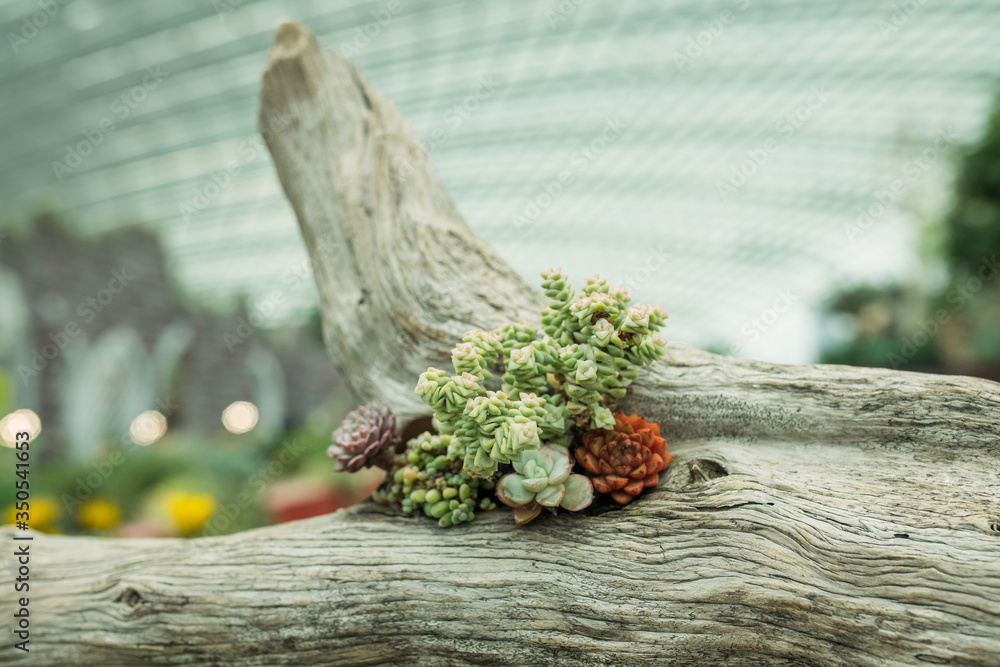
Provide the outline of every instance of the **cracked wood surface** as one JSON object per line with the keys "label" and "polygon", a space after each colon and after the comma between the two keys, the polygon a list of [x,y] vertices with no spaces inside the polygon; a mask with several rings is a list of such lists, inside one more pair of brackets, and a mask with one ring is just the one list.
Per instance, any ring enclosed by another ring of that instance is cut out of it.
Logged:
{"label": "cracked wood surface", "polygon": [[[370,504],[307,520],[224,537],[152,541],[40,536],[32,543],[32,664],[450,665],[454,664],[569,665],[723,664],[728,665],[999,665],[1000,657],[1000,386],[985,380],[834,366],[784,366],[714,355],[671,343],[664,360],[643,371],[623,406],[662,423],[674,460],[659,487],[623,509],[593,508],[580,515],[545,516],[518,530],[506,512],[481,513],[473,523],[443,530],[427,519],[398,516]],[[447,367],[449,349],[466,329],[533,314],[541,297],[467,227],[435,177],[406,121],[348,62],[322,50],[304,27],[289,22],[279,27],[262,88],[262,128],[276,115],[291,119],[286,128],[264,134],[314,260],[328,349],[361,396],[379,398],[409,418],[423,412],[411,389],[428,363]],[[8,548],[1,557],[5,573],[16,568]],[[0,612],[10,620],[13,602],[5,595]],[[19,657],[6,649],[0,665]]]}

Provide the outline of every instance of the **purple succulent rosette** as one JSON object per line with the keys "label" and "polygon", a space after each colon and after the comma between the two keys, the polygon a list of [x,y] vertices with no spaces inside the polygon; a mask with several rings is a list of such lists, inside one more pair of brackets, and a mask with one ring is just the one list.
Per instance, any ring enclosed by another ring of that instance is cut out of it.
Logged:
{"label": "purple succulent rosette", "polygon": [[365,467],[378,467],[390,472],[394,465],[396,454],[401,443],[401,437],[396,428],[396,419],[391,410],[373,401],[348,413],[338,429],[332,433],[333,444],[327,449],[327,455],[335,461],[334,470],[338,472],[355,472]]}

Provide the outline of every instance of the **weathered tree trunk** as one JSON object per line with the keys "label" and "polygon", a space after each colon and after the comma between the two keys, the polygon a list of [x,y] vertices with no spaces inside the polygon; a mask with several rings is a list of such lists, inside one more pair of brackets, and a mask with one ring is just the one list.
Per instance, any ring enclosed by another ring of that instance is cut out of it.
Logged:
{"label": "weathered tree trunk", "polygon": [[[1000,385],[981,380],[833,366],[784,366],[717,356],[671,344],[665,359],[642,373],[624,407],[661,422],[675,458],[658,488],[623,509],[590,516],[547,516],[517,530],[506,512],[481,513],[473,523],[447,529],[367,504],[324,517],[217,538],[147,541],[38,536],[32,544],[32,658],[39,665],[241,664],[272,665],[367,664],[648,664],[999,665],[1000,650]],[[429,364],[446,365],[449,349],[465,330],[535,313],[541,298],[469,230],[440,186],[405,120],[350,64],[322,50],[304,27],[290,22],[279,27],[262,89],[262,126],[275,116],[291,120],[286,129],[264,132],[313,257],[329,351],[361,395],[381,399],[408,417],[424,412],[412,393],[416,376]],[[6,593],[0,613],[10,622],[12,606]],[[17,651],[0,651],[0,663],[13,662]],[[5,547],[4,572],[17,567]]]}

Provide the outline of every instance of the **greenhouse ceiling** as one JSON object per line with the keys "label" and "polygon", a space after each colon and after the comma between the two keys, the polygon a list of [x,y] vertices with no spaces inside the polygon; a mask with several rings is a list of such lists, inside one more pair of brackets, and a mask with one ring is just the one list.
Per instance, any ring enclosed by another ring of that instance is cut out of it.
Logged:
{"label": "greenhouse ceiling", "polygon": [[[303,241],[257,130],[258,90],[275,26],[284,17],[302,21],[329,47],[352,59],[377,88],[403,111],[426,146],[442,181],[473,228],[531,280],[549,266],[560,265],[577,280],[597,272],[668,311],[667,338],[783,361],[808,361],[815,355],[818,304],[840,285],[905,277],[918,272],[918,230],[948,205],[950,155],[978,136],[998,83],[1000,15],[995,2],[737,1],[728,2],[442,1],[321,2],[317,1],[183,0],[153,4],[108,0],[19,0],[0,3],[0,19],[8,44],[0,50],[3,136],[0,190],[9,224],[43,209],[60,211],[65,222],[86,237],[138,222],[161,237],[180,289],[209,307],[224,306],[240,295],[261,300],[307,259]],[[768,336],[751,339],[744,326],[778,299],[789,304]],[[315,289],[300,280],[283,316],[294,319],[316,304]]]}

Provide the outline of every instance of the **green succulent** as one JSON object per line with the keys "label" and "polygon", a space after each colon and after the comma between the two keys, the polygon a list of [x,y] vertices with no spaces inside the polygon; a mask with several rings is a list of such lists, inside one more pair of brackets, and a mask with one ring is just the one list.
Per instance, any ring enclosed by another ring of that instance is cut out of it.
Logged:
{"label": "green succulent", "polygon": [[557,445],[546,445],[538,449],[527,452],[514,465],[515,472],[504,476],[496,484],[496,495],[502,502],[515,509],[515,520],[519,526],[537,517],[543,507],[561,507],[570,511],[579,511],[589,506],[593,499],[593,487],[589,478],[580,474],[572,474],[573,461],[567,448]]}
{"label": "green succulent", "polygon": [[425,514],[434,518],[444,527],[473,520],[475,509],[485,510],[494,509],[497,505],[488,497],[479,498],[481,491],[490,489],[492,485],[488,480],[475,478],[463,468],[463,449],[453,435],[436,435],[426,432],[408,441],[405,452],[397,459],[397,466],[392,474],[392,482],[382,496],[385,501],[400,505],[405,513],[411,513],[421,509]]}
{"label": "green succulent", "polygon": [[[560,268],[542,272],[542,288],[551,302],[541,313],[541,328],[524,321],[506,324],[493,331],[474,330],[467,333],[451,354],[456,375],[432,367],[421,376],[415,391],[434,411],[435,428],[457,439],[466,470],[476,477],[493,477],[500,464],[518,464],[526,452],[537,450],[543,442],[567,445],[572,441],[572,428],[614,428],[613,410],[637,375],[636,366],[651,364],[663,354],[664,342],[657,334],[667,318],[658,307],[631,304],[625,289],[613,287],[597,276],[588,279],[577,294]],[[500,383],[487,386],[495,371],[501,373]]]}

